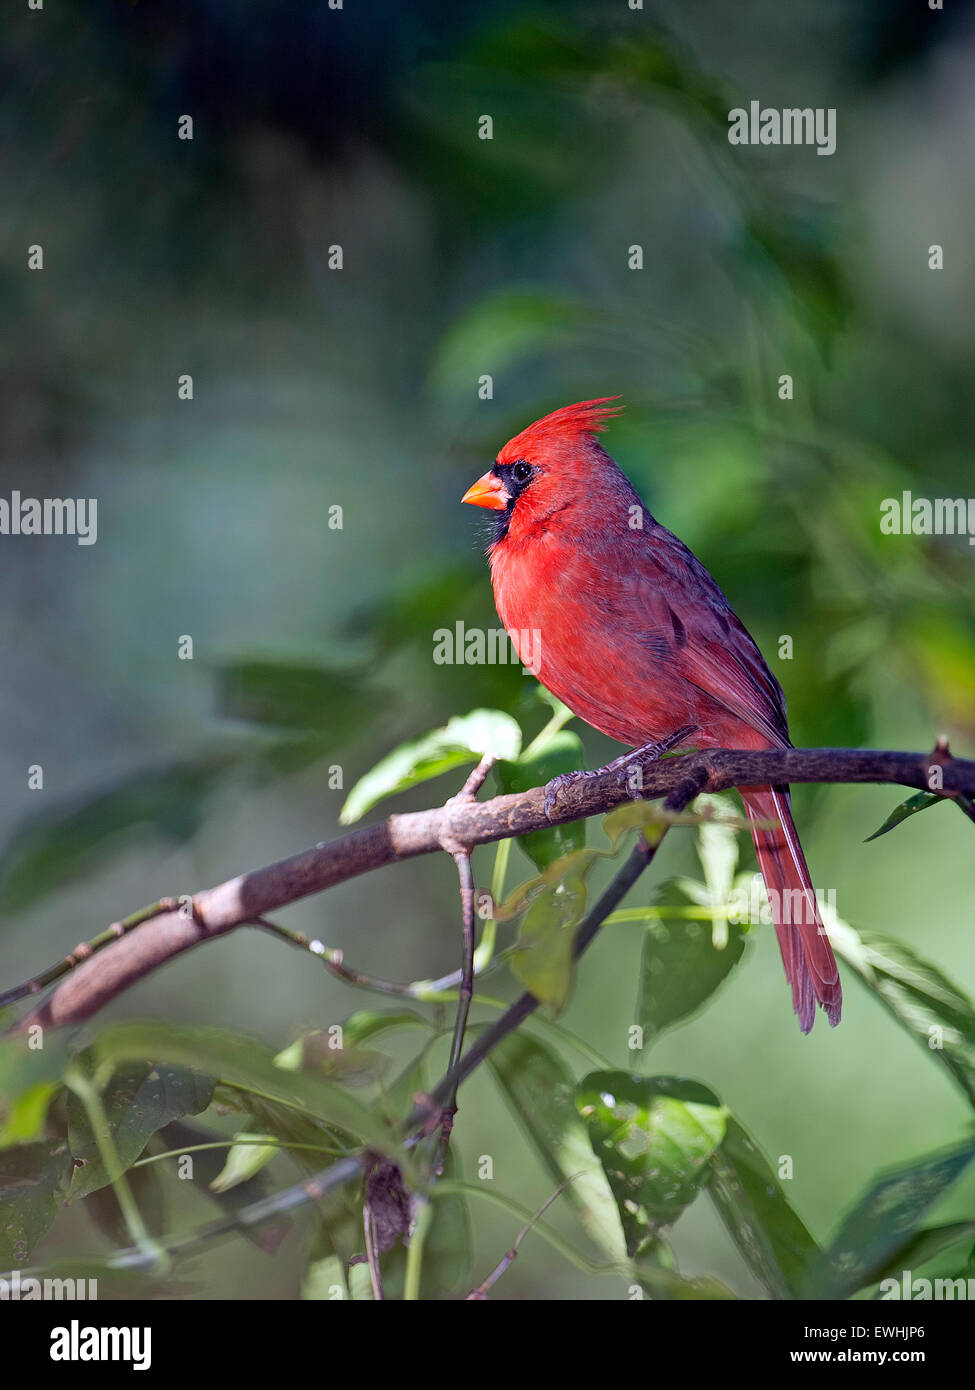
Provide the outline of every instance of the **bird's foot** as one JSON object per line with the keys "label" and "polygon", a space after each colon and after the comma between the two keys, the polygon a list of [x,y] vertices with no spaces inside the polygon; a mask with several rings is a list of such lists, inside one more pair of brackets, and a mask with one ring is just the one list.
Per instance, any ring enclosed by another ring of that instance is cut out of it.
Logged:
{"label": "bird's foot", "polygon": [[599,777],[607,768],[578,771],[558,775],[546,784],[544,806],[546,818],[551,821],[554,808],[559,797],[566,791],[582,782]]}
{"label": "bird's foot", "polygon": [[609,767],[618,772],[621,787],[629,792],[634,799],[641,799],[643,787],[642,772],[644,763],[654,761],[685,743],[691,735],[697,732],[697,725],[685,725],[675,731],[661,740],[650,742],[615,760]]}
{"label": "bird's foot", "polygon": [[642,778],[640,774],[644,762],[653,761],[683,744],[698,726],[687,724],[661,740],[652,741],[621,756],[599,769],[561,774],[546,784],[544,806],[546,818],[551,820],[556,802],[563,793],[582,782],[601,777],[609,773],[616,773],[620,784],[634,799],[639,799],[642,791]]}

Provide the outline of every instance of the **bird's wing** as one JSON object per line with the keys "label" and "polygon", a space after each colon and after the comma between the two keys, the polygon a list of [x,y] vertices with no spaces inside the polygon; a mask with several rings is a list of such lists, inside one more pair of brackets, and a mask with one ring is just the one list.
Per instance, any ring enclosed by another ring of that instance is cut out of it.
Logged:
{"label": "bird's wing", "polygon": [[658,640],[666,638],[669,648],[667,659],[687,681],[776,746],[789,745],[785,697],[752,638],[707,570],[678,538],[656,523],[639,537],[624,588],[627,626],[632,630],[639,623]]}

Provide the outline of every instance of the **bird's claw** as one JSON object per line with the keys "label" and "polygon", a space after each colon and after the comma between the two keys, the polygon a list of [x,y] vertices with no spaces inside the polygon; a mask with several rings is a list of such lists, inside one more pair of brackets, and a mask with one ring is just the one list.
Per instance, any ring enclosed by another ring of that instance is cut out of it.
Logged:
{"label": "bird's claw", "polygon": [[551,821],[556,802],[562,793],[571,783],[574,774],[559,774],[545,785],[544,811],[547,820]]}
{"label": "bird's claw", "polygon": [[558,775],[545,786],[544,808],[546,817],[550,822],[552,818],[552,812],[559,797],[581,781],[586,781],[600,776],[606,769],[582,770]]}
{"label": "bird's claw", "polygon": [[625,754],[599,769],[566,773],[556,776],[545,787],[544,807],[546,818],[551,821],[554,808],[559,797],[581,781],[598,778],[610,772],[615,772],[619,787],[633,800],[642,799],[642,762],[654,760],[684,743],[690,735],[696,732],[696,726],[686,725],[661,740],[650,742]]}

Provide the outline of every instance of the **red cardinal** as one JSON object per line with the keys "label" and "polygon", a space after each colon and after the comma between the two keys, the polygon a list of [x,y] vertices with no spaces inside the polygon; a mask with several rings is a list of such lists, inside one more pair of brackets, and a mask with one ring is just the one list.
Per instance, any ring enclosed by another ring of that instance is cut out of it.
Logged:
{"label": "red cardinal", "polygon": [[[771,749],[790,747],[784,692],[713,578],[687,547],[650,515],[628,480],[595,436],[619,410],[609,397],[566,406],[535,422],[504,446],[493,468],[471,487],[462,500],[498,512],[489,556],[497,611],[520,656],[550,691],[596,729],[632,747]],[[741,789],[800,1026],[804,1033],[813,1027],[817,1000],[834,1026],[841,1013],[841,989],[836,963],[817,908],[810,876],[791,814],[787,786]]]}

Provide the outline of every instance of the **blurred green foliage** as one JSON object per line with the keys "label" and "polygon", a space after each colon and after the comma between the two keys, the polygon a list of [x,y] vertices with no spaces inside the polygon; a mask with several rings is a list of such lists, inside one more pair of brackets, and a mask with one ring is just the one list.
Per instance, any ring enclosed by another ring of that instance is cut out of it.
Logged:
{"label": "blurred green foliage", "polygon": [[[755,6],[732,22],[719,0],[633,11],[568,3],[382,3],[335,13],[319,0],[285,16],[260,2],[142,4],[11,14],[0,42],[0,169],[8,195],[0,238],[0,492],[99,497],[99,542],[2,537],[3,728],[2,988],[35,972],[143,901],[201,887],[335,833],[350,788],[393,751],[473,709],[517,719],[529,748],[549,718],[519,664],[436,664],[436,631],[497,627],[481,542],[458,498],[510,434],[556,404],[618,391],[628,406],[606,441],[659,517],[712,569],[786,688],[795,743],[928,748],[942,731],[964,752],[975,734],[974,552],[963,537],[882,536],[883,498],[968,496],[975,360],[967,89],[951,77],[972,48],[963,4],[931,21],[918,5]],[[454,1137],[459,1166],[429,1235],[431,1293],[479,1280],[552,1186],[585,1169],[552,1210],[492,1297],[620,1297],[619,1279],[593,1280],[594,1267],[624,1260],[617,1212],[575,1108],[579,1058],[642,1094],[629,1136],[652,1151],[661,1138],[651,1081],[699,1072],[725,1122],[710,1133],[707,1186],[732,1241],[721,1245],[692,1202],[667,1240],[638,1253],[637,1282],[653,1296],[787,1295],[805,1286],[812,1229],[856,1246],[856,1281],[827,1252],[815,1288],[856,1292],[900,1258],[958,1268],[975,1189],[962,1146],[973,1073],[970,825],[942,810],[863,846],[897,801],[888,788],[799,790],[796,814],[817,882],[836,890],[849,999],[840,1033],[795,1039],[770,932],[741,934],[719,911],[731,882],[702,842],[701,877],[685,843],[607,928],[558,1024],[547,1021],[492,1068],[528,1135],[497,1125],[488,1082],[469,1082]],[[324,1073],[290,1075],[274,1061],[283,1046],[348,1015],[347,987],[264,942],[232,940],[147,982],[115,1019],[151,1012],[173,1022],[112,1052],[113,1064],[192,1065],[220,1080],[200,1143],[274,1134],[306,1174],[331,1150],[362,1142],[381,1102],[398,1115],[440,1074],[443,1007],[424,1004],[435,1034],[418,1052],[405,1044],[413,1028],[379,1031],[392,1071],[371,1079],[373,1106]],[[32,1195],[0,1228],[13,1233],[9,1262],[87,1254],[93,1234],[52,1225],[68,1173],[64,1066],[0,1053],[4,1121],[0,1205]],[[455,886],[446,866],[429,866],[293,909],[294,922],[381,976],[444,975],[458,959]],[[202,1273],[214,1293],[315,1296],[360,1274],[361,1206],[340,1194],[308,1237],[217,1250]],[[729,147],[726,112],[755,95],[770,105],[838,105],[838,152]],[[496,785],[510,790],[620,751],[576,725],[533,761],[501,764]],[[871,1183],[887,1162],[925,1179],[925,1203],[898,1202],[902,1225],[874,1221]],[[487,1148],[505,1176],[511,1237],[460,1178]],[[584,844],[575,826],[514,851],[515,879],[550,872]],[[168,1206],[142,1187],[154,1234],[213,1212],[164,1175],[153,1163]],[[539,899],[555,949],[552,1002],[564,1002],[572,913]],[[499,962],[524,979],[524,918],[498,927]],[[109,1246],[129,1237],[120,1208],[103,1206],[95,1225]],[[795,1179],[768,1182],[761,1149],[795,1158]],[[151,1146],[187,1144],[181,1120],[164,1111]],[[634,1022],[654,1049],[655,1079],[627,1040]],[[402,806],[450,793],[403,781]],[[44,273],[26,272],[26,246],[44,244]],[[24,763],[44,767],[44,791],[27,789]],[[945,244],[945,270],[928,270],[930,243]],[[180,1032],[208,1022],[238,1041]],[[176,379],[193,374],[194,400],[177,400]],[[184,112],[194,114],[194,141],[175,138]],[[493,115],[494,140],[475,138],[481,114]],[[194,636],[194,661],[177,659],[181,635]],[[612,867],[591,861],[593,887]]]}

